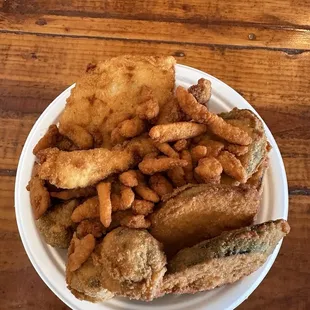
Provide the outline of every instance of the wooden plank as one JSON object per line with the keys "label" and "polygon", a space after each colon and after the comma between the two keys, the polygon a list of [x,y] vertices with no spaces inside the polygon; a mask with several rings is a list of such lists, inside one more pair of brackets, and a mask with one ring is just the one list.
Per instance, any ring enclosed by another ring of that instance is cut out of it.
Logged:
{"label": "wooden plank", "polygon": [[177,42],[205,45],[230,45],[260,47],[292,49],[310,49],[310,31],[302,31],[291,28],[284,29],[276,28],[260,28],[260,27],[219,24],[203,24],[195,23],[187,24],[179,22],[150,21],[142,20],[123,20],[112,18],[91,18],[75,16],[43,15],[38,14],[32,15],[4,14],[0,12],[0,31],[21,32],[47,34],[54,34],[71,36],[105,38],[154,41],[179,43]]}
{"label": "wooden plank", "polygon": [[192,0],[188,3],[181,0],[168,1],[164,0],[147,1],[139,0],[134,1],[130,0],[117,1],[85,0],[60,1],[56,0],[47,1],[43,0],[22,1],[18,0],[2,0],[2,11],[6,13],[39,14],[69,15],[73,16],[92,17],[109,17],[125,19],[136,19],[151,20],[174,21],[182,20],[182,21],[202,23],[252,23],[260,25],[268,24],[272,25],[309,28],[309,11],[310,5],[309,1],[295,0],[267,0],[263,1],[258,0],[246,1],[234,0],[230,1],[210,0]]}
{"label": "wooden plank", "polygon": [[[292,196],[290,199],[290,215],[289,222],[292,229],[288,237],[285,238],[279,255],[273,267],[257,290],[240,307],[240,309],[260,309],[265,306],[269,309],[277,309],[285,306],[285,309],[308,309],[307,298],[310,287],[308,279],[310,275],[309,267],[310,261],[309,248],[304,246],[310,233],[310,228],[308,224],[310,220],[310,215],[309,196]],[[5,296],[2,300],[2,305],[3,309],[15,309],[19,307],[23,309],[33,309],[34,306],[39,306],[43,309],[67,309],[53,294],[45,285],[36,273],[29,261],[22,245],[17,231],[13,203],[14,183],[16,178],[12,177],[2,177],[0,180],[0,196],[2,200],[0,207],[0,283],[7,283],[1,287],[0,296]],[[270,287],[274,288],[272,300],[270,297]],[[17,290],[19,298],[15,299]]]}

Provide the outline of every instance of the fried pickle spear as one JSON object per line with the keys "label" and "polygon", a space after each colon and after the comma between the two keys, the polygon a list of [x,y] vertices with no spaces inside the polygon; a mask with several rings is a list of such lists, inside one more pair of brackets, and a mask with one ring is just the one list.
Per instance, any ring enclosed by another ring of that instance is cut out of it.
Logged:
{"label": "fried pickle spear", "polygon": [[206,124],[211,131],[216,135],[221,138],[231,143],[235,144],[244,145],[248,145],[252,142],[252,138],[250,137],[248,133],[237,127],[233,126],[229,124],[223,119],[215,114],[211,113],[205,106],[198,103],[194,96],[185,89],[183,87],[179,86],[176,91],[176,93],[181,109],[195,121],[199,123]]}
{"label": "fried pickle spear", "polygon": [[41,164],[39,168],[39,177],[44,180],[48,180],[52,184],[60,188],[70,189],[92,185],[114,173],[128,170],[135,162],[135,157],[134,152],[125,151],[110,150],[103,148],[98,148],[94,149],[68,152],[60,151],[56,148],[50,148],[45,150],[40,151],[37,156]]}
{"label": "fried pickle spear", "polygon": [[181,139],[185,139],[192,138],[206,132],[207,128],[205,125],[191,122],[178,122],[176,123],[165,124],[153,126],[149,133],[149,134],[152,139],[157,142],[163,143],[165,142],[176,141]]}
{"label": "fried pickle spear", "polygon": [[177,158],[164,157],[162,158],[149,158],[145,159],[139,164],[139,168],[144,174],[151,175],[157,172],[160,172],[168,170],[177,167],[184,167],[188,164],[186,160],[179,159]]}

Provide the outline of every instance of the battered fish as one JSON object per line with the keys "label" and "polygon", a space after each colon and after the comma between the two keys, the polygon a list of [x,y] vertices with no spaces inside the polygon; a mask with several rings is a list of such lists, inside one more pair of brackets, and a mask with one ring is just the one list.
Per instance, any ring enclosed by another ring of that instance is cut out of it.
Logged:
{"label": "battered fish", "polygon": [[185,246],[191,246],[201,241],[218,235],[224,231],[239,228],[251,224],[259,206],[260,196],[257,189],[246,186],[234,187],[228,185],[218,184],[200,184],[198,185],[187,185],[183,189],[179,189],[163,202],[159,209],[152,214],[151,219],[152,224],[150,232],[155,238],[164,244],[166,252],[170,254],[174,253]]}
{"label": "battered fish", "polygon": [[68,152],[61,151],[56,148],[50,148],[41,151],[37,154],[40,164],[38,173],[40,178],[48,181],[59,188],[70,189],[92,185],[114,173],[121,172],[127,170],[136,163],[136,157],[134,152],[126,151],[109,150],[104,148],[98,148],[94,149]]}
{"label": "battered fish", "polygon": [[290,229],[289,224],[284,220],[277,220],[251,226],[228,232],[224,232],[219,236],[209,240],[200,243],[192,247],[181,250],[168,264],[168,271],[164,278],[162,294],[167,293],[183,294],[184,293],[195,293],[201,291],[210,290],[228,283],[232,283],[253,272],[263,265],[280,240],[289,233]]}
{"label": "battered fish", "polygon": [[[102,143],[101,147],[111,147],[111,131],[122,121],[136,114],[136,110],[141,100],[140,96],[141,88],[146,86],[150,89],[158,103],[160,109],[163,106],[171,99],[175,82],[175,71],[174,66],[176,62],[174,58],[170,56],[167,57],[121,56],[90,66],[84,76],[77,81],[76,85],[67,101],[65,109],[60,118],[59,130],[63,134],[68,136],[71,128],[75,128],[74,124],[84,129],[95,138],[101,135],[102,139]],[[70,139],[75,139],[70,135]]]}

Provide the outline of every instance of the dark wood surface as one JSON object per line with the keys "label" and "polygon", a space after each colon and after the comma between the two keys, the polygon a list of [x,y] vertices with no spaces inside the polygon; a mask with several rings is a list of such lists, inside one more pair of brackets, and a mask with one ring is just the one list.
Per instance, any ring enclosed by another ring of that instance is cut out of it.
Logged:
{"label": "dark wood surface", "polygon": [[310,309],[310,93],[310,2],[302,0],[236,1],[212,0],[164,1],[103,1],[99,0],[47,1],[0,0],[0,212],[0,309],[68,309],[48,288],[36,273],[25,253],[17,229],[14,210],[14,183],[19,156],[29,131],[40,114],[54,98],[81,75],[87,63],[93,60],[103,60],[120,54],[157,55],[174,55],[179,62],[205,71],[215,76],[234,88],[256,108],[271,130],[281,150],[287,173],[290,197],[289,221],[292,230],[284,242],[277,260],[263,282],[238,309]]}

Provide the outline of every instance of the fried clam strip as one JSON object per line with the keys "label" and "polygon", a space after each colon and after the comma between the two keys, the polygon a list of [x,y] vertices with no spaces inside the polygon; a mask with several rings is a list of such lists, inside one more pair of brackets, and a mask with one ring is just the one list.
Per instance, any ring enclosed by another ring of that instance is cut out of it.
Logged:
{"label": "fried clam strip", "polygon": [[70,189],[92,185],[114,173],[125,171],[135,164],[136,158],[134,152],[125,151],[110,150],[102,148],[87,150],[67,152],[61,151],[56,148],[50,148],[45,150],[40,151],[37,156],[41,164],[39,168],[39,177],[44,180],[48,180],[52,184],[60,188]]}
{"label": "fried clam strip", "polygon": [[67,267],[70,272],[74,271],[80,268],[81,266],[88,258],[93,251],[95,247],[95,239],[93,235],[89,234],[87,235],[81,239],[79,239],[74,235],[71,241],[70,248],[69,246],[68,253],[68,258]]}
{"label": "fried clam strip", "polygon": [[122,184],[129,187],[133,187],[138,185],[138,179],[137,174],[135,170],[129,170],[119,175],[119,179]]}
{"label": "fried clam strip", "polygon": [[162,143],[166,142],[175,141],[182,139],[186,139],[195,137],[200,135],[205,132],[206,132],[207,128],[205,125],[192,122],[176,122],[178,123],[163,124],[152,127],[149,133],[150,136],[154,141]]}
{"label": "fried clam strip", "polygon": [[74,198],[86,197],[95,196],[97,193],[96,188],[94,187],[89,186],[89,187],[73,189],[60,191],[58,192],[50,192],[50,196],[56,198],[63,200],[68,200]]}
{"label": "fried clam strip", "polygon": [[184,171],[182,167],[175,167],[175,168],[168,170],[167,173],[168,176],[174,185],[174,186],[179,187],[183,186],[186,184],[185,175]]}
{"label": "fried clam strip", "polygon": [[40,218],[46,211],[49,207],[51,203],[50,198],[49,192],[48,191],[45,187],[44,180],[40,179],[37,175],[34,175],[30,180],[27,186],[27,189],[30,193],[30,202],[33,210],[34,216],[36,220]]}
{"label": "fried clam strip", "polygon": [[199,165],[195,168],[195,172],[203,182],[204,183],[219,183],[223,169],[220,162],[216,159],[212,157],[207,157],[199,160]]}
{"label": "fried clam strip", "polygon": [[141,95],[141,100],[140,104],[137,109],[136,113],[140,119],[151,120],[158,116],[159,111],[159,107],[158,100],[154,97],[153,92],[151,88],[145,85],[144,84],[141,88],[141,92],[140,97]]}
{"label": "fried clam strip", "polygon": [[46,133],[45,134],[39,141],[36,145],[33,150],[33,154],[35,155],[41,150],[51,147],[55,147],[57,143],[59,136],[59,132],[58,128],[55,124],[51,124],[53,125],[50,125]]}
{"label": "fried clam strip", "polygon": [[160,201],[160,198],[155,191],[148,187],[145,181],[143,174],[139,171],[137,171],[138,181],[138,185],[135,187],[134,188],[135,192],[142,198],[145,200],[157,203],[158,202]]}
{"label": "fried clam strip", "polygon": [[76,233],[78,238],[82,238],[89,234],[91,234],[96,238],[100,238],[106,231],[105,227],[102,224],[99,219],[87,219],[80,222],[76,229]]}
{"label": "fried clam strip", "polygon": [[149,180],[149,184],[152,190],[153,190],[161,197],[172,192],[173,191],[173,187],[171,183],[169,182],[167,178],[166,178],[162,175],[159,173],[155,173],[157,174],[152,175]]}
{"label": "fried clam strip", "polygon": [[197,85],[195,85],[191,86],[188,90],[188,92],[192,94],[198,102],[199,103],[203,105],[207,106],[208,103],[211,97],[211,83],[210,81],[203,78],[201,78],[200,80],[199,78]]}
{"label": "fried clam strip", "polygon": [[244,145],[248,145],[252,142],[252,138],[250,137],[248,133],[238,127],[233,126],[220,117],[215,114],[211,113],[205,106],[198,103],[194,96],[185,89],[183,87],[179,86],[176,91],[176,93],[181,109],[195,121],[199,123],[207,124],[209,129],[216,135],[221,138],[231,143],[235,144]]}
{"label": "fried clam strip", "polygon": [[78,223],[85,219],[98,218],[99,216],[99,201],[98,196],[96,196],[86,200],[86,201],[78,206],[73,212],[71,216],[72,221],[76,223]]}
{"label": "fried clam strip", "polygon": [[221,164],[225,173],[230,176],[232,177],[241,183],[245,183],[247,180],[246,170],[245,169],[242,165],[239,159],[237,158],[232,154],[226,151],[222,151],[218,157],[217,158],[218,160]]}
{"label": "fried clam strip", "polygon": [[111,182],[100,182],[96,187],[98,193],[99,205],[99,210],[100,220],[101,222],[106,228],[110,226],[112,219],[112,213],[111,192]]}
{"label": "fried clam strip", "polygon": [[149,175],[151,175],[157,172],[160,172],[168,170],[177,167],[184,167],[188,164],[186,160],[179,159],[177,158],[164,157],[162,158],[151,158],[143,159],[143,161],[139,164],[139,168],[142,173]]}
{"label": "fried clam strip", "polygon": [[177,140],[179,141],[175,142],[174,146],[174,149],[178,152],[183,150],[187,148],[189,143],[188,142],[186,139],[180,139],[182,140]]}
{"label": "fried clam strip", "polygon": [[222,285],[235,282],[245,276],[249,275],[263,265],[280,240],[288,234],[290,230],[289,224],[284,220],[277,220],[246,227],[228,232],[224,232],[219,236],[209,240],[201,242],[190,248],[186,248],[180,251],[168,264],[168,271],[165,275],[162,290],[162,294],[172,293],[177,294],[194,293],[213,289]]}
{"label": "fried clam strip", "polygon": [[167,143],[156,143],[156,142],[154,143],[158,150],[160,151],[164,154],[168,156],[168,157],[179,158],[179,154]]}
{"label": "fried clam strip", "polygon": [[193,170],[193,162],[191,154],[188,150],[182,150],[181,155],[181,159],[185,160],[187,161],[187,165],[183,168],[185,174],[185,178],[188,183],[196,183],[194,179]]}
{"label": "fried clam strip", "polygon": [[208,152],[208,148],[206,146],[198,145],[191,149],[191,154],[193,162],[193,165],[196,166],[199,160],[207,156]]}

